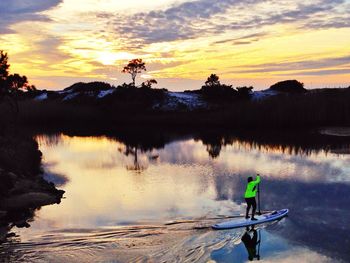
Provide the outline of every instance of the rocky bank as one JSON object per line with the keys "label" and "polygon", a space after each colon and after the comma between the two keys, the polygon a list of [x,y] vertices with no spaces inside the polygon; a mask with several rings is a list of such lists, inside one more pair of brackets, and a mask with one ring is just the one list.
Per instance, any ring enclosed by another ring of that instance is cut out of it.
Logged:
{"label": "rocky bank", "polygon": [[2,135],[0,138],[0,242],[2,242],[8,237],[14,235],[10,232],[13,227],[30,227],[29,223],[33,218],[37,209],[43,206],[59,203],[65,191],[56,189],[54,184],[46,182],[42,177],[41,162],[41,153],[35,140],[29,137],[16,135]]}

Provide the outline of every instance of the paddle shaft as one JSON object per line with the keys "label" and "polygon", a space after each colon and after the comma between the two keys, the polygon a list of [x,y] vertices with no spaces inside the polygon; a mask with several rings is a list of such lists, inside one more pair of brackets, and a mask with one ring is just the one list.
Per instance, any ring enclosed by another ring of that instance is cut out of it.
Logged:
{"label": "paddle shaft", "polygon": [[261,215],[261,211],[260,200],[260,182],[258,185],[258,191],[257,189],[258,193],[258,214]]}

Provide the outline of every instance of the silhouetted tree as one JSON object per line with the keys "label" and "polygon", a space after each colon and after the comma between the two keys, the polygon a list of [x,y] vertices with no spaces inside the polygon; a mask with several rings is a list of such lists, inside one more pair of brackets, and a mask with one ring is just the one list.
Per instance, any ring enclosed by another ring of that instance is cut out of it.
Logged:
{"label": "silhouetted tree", "polygon": [[220,86],[221,85],[219,79],[219,77],[215,74],[211,74],[208,78],[206,82],[205,81],[205,86],[212,87],[216,86]]}
{"label": "silhouetted tree", "polygon": [[154,84],[158,84],[158,82],[154,79],[149,79],[151,80],[146,80],[146,81],[142,83],[141,87],[144,88],[152,88],[153,83]]}
{"label": "silhouetted tree", "polygon": [[9,94],[13,94],[20,91],[35,91],[36,89],[37,88],[33,85],[30,85],[26,76],[20,76],[20,75],[16,73],[8,76],[7,81],[8,92]]}
{"label": "silhouetted tree", "polygon": [[17,99],[18,94],[24,92],[22,91],[27,91],[32,92],[36,90],[35,86],[29,84],[26,76],[21,76],[17,73],[9,75],[9,71],[10,65],[8,62],[8,54],[0,49],[0,101],[3,101],[13,109],[11,110],[17,114],[19,110]]}
{"label": "silhouetted tree", "polygon": [[134,87],[135,85],[135,80],[138,73],[142,73],[142,71],[146,71],[145,62],[142,61],[142,59],[134,59],[130,61],[129,61],[128,65],[127,65],[123,68],[122,73],[126,73],[130,74],[132,78],[132,83]]}
{"label": "silhouetted tree", "polygon": [[285,80],[287,81],[282,81],[275,84],[270,87],[271,90],[282,92],[291,93],[303,93],[307,91],[304,87],[304,83],[302,83],[296,80]]}
{"label": "silhouetted tree", "polygon": [[248,87],[244,86],[245,87],[239,87],[235,88],[237,89],[237,97],[240,99],[248,99],[252,96],[253,90],[252,92],[253,88],[252,86]]}
{"label": "silhouetted tree", "polygon": [[9,71],[10,65],[8,62],[8,54],[1,50],[0,51],[0,93],[2,96],[7,95],[11,95],[15,94],[19,91],[35,91],[36,89],[35,85],[30,85],[26,76],[21,76],[17,73],[9,75]]}
{"label": "silhouetted tree", "polygon": [[218,101],[225,100],[229,100],[235,97],[237,92],[236,90],[232,88],[232,85],[228,85],[222,84],[220,83],[219,78],[216,74],[211,74],[206,81],[204,86],[202,86],[201,91],[200,89],[202,95],[207,99],[210,100]]}
{"label": "silhouetted tree", "polygon": [[8,63],[8,54],[1,50],[0,51],[0,94],[1,98],[6,92],[6,88],[7,78],[9,74],[9,69],[10,65]]}
{"label": "silhouetted tree", "polygon": [[115,87],[112,86],[108,83],[96,81],[93,82],[86,83],[82,82],[79,82],[72,85],[64,89],[64,91],[69,92],[98,92],[106,90],[109,90]]}

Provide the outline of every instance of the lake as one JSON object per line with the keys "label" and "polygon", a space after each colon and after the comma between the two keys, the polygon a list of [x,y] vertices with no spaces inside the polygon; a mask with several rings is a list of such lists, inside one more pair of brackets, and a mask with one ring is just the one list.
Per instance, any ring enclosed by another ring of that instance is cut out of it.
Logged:
{"label": "lake", "polygon": [[[253,248],[263,262],[350,262],[350,214],[349,210],[350,192],[350,139],[346,137],[327,136],[309,132],[296,132],[260,135],[241,132],[237,135],[215,133],[183,134],[156,132],[146,136],[140,135],[141,131],[106,136],[99,134],[91,136],[59,133],[36,135],[43,158],[44,175],[47,180],[55,183],[57,188],[65,190],[65,197],[60,204],[43,207],[37,211],[29,228],[11,230],[17,235],[1,245],[0,261],[49,262],[248,262],[248,250]],[[217,231],[210,229],[211,225],[243,214],[245,207],[243,198],[247,177],[255,175],[261,173],[261,207],[263,211],[272,211],[276,209],[289,208],[289,216],[277,222],[262,225],[252,230],[240,229]]]}

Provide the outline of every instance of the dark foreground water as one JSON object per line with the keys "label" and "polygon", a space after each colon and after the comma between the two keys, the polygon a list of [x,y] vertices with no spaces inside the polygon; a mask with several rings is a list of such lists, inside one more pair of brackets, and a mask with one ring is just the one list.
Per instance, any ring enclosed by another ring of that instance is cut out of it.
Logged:
{"label": "dark foreground water", "polygon": [[[0,245],[0,262],[49,262],[248,262],[248,252],[259,254],[261,262],[350,262],[350,214],[349,210],[350,192],[350,149],[347,143],[339,141],[328,143],[334,139],[326,136],[314,142],[310,139],[298,140],[299,136],[292,136],[289,143],[266,139],[258,141],[233,137],[207,136],[168,136],[160,141],[112,138],[101,136],[90,137],[68,136],[62,134],[37,136],[43,158],[45,177],[67,192],[61,204],[43,207],[37,212],[29,229],[11,229],[16,235]],[[263,210],[290,208],[290,216],[278,222],[261,226],[247,234],[245,229],[218,231],[211,230],[210,225],[221,221],[230,216],[238,216],[244,212],[243,194],[247,177],[258,173],[262,174],[261,193]],[[254,234],[261,241],[258,245],[253,238]]]}

